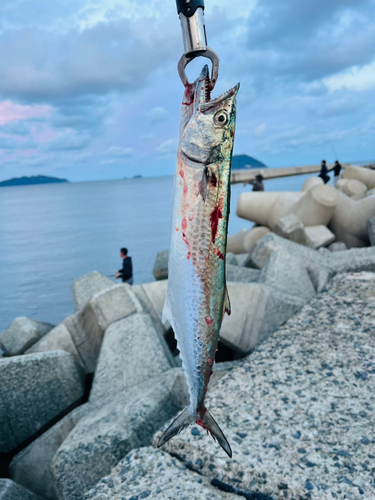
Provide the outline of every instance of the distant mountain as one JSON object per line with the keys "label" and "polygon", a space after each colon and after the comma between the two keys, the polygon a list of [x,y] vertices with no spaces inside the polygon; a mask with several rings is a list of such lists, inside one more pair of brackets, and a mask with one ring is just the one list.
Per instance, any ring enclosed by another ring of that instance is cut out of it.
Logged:
{"label": "distant mountain", "polygon": [[267,166],[263,163],[247,155],[234,155],[232,158],[232,169],[234,170],[238,169],[257,168],[255,169],[262,168],[267,168]]}
{"label": "distant mountain", "polygon": [[66,179],[62,179],[53,177],[39,175],[37,176],[14,178],[0,182],[0,187],[7,186],[30,185],[35,184],[58,183],[63,183],[70,182]]}

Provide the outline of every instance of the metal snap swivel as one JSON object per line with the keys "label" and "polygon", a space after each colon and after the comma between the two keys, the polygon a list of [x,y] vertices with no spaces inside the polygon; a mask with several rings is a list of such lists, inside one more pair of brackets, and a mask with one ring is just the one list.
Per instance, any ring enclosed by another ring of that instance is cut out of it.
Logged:
{"label": "metal snap swivel", "polygon": [[217,54],[208,46],[206,51],[201,52],[187,56],[183,54],[178,63],[178,73],[182,82],[184,86],[187,86],[189,83],[185,70],[186,66],[194,59],[199,56],[205,57],[211,60],[212,64],[212,69],[210,83],[210,90],[211,92],[214,88],[218,78],[219,66],[219,58]]}

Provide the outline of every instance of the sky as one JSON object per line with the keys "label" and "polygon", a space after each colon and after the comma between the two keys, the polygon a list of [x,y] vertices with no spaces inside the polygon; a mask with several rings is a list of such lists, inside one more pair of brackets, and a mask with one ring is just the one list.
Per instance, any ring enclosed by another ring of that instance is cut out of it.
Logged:
{"label": "sky", "polygon": [[[48,175],[67,178],[72,181],[118,179],[140,174],[144,176],[172,175],[174,171],[183,87],[175,68],[183,50],[181,32],[174,0],[2,0],[0,6],[0,180],[27,175]],[[220,56],[219,79],[213,95],[218,95],[240,82],[234,153],[253,156],[271,167],[317,163],[324,159],[356,162],[375,159],[375,0],[206,0],[205,20],[209,44]],[[189,79],[194,80],[207,60],[200,58],[187,67]]]}

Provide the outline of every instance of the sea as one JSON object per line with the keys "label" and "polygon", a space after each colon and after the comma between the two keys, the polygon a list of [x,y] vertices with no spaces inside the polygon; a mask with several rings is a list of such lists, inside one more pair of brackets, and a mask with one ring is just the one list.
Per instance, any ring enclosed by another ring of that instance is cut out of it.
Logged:
{"label": "sea", "polygon": [[[154,177],[92,182],[69,183],[0,187],[0,334],[18,315],[57,324],[74,311],[71,290],[73,280],[94,270],[99,271],[115,281],[114,274],[123,265],[118,253],[121,247],[127,247],[133,262],[134,284],[154,281],[152,270],[157,252],[168,249],[171,219],[173,177]],[[236,204],[240,192],[251,190],[251,186],[238,184],[232,186],[229,234],[234,234],[244,228],[250,228],[253,224],[236,216]],[[308,176],[304,175],[265,181],[265,190],[270,191],[299,191]]]}

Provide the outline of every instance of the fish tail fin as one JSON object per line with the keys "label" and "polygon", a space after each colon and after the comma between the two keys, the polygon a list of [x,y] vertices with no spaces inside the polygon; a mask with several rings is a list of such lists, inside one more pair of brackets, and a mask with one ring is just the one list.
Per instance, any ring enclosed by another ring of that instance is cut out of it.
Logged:
{"label": "fish tail fin", "polygon": [[224,434],[210,413],[205,408],[203,416],[201,419],[196,420],[196,416],[192,415],[187,407],[172,423],[166,430],[160,438],[158,442],[157,446],[160,447],[191,424],[195,423],[201,426],[210,433],[214,440],[217,441],[230,458],[232,457],[232,450]]}
{"label": "fish tail fin", "polygon": [[232,457],[232,450],[229,443],[226,438],[224,434],[212,416],[207,409],[206,409],[202,419],[197,421],[196,423],[201,426],[210,433],[214,440],[217,441],[222,448],[231,459]]}
{"label": "fish tail fin", "polygon": [[195,423],[195,419],[193,415],[192,416],[189,410],[188,406],[172,423],[166,430],[160,438],[157,446],[160,447],[191,424]]}

